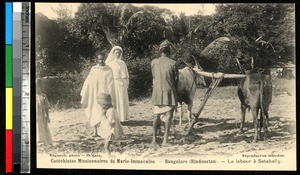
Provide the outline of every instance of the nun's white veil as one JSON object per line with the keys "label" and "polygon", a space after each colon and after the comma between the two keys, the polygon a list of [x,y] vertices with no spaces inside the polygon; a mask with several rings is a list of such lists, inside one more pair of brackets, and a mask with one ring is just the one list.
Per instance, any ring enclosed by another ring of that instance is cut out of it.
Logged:
{"label": "nun's white veil", "polygon": [[[128,72],[127,67],[124,61],[122,60],[121,59],[123,55],[123,49],[119,46],[114,46],[111,50],[105,62],[108,66],[112,69],[114,78],[129,78],[129,76]],[[121,51],[119,59],[117,58],[116,57],[114,53],[116,50],[120,50]]]}
{"label": "nun's white veil", "polygon": [[114,55],[115,50],[120,50],[121,52],[120,58],[121,58],[123,53],[123,49],[119,46],[114,46],[109,53],[107,58],[105,62],[107,64],[108,64],[115,59],[115,53]]}

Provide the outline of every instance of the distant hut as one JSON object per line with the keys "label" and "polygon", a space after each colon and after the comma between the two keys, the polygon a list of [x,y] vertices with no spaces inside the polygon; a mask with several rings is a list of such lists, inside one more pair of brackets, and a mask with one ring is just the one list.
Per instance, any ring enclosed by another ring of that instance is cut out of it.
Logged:
{"label": "distant hut", "polygon": [[282,72],[282,76],[285,78],[292,79],[290,78],[295,78],[295,64],[294,64],[290,62],[288,62],[288,64],[287,62],[283,68]]}
{"label": "distant hut", "polygon": [[272,77],[277,78],[289,78],[287,79],[295,78],[296,73],[295,70],[296,69],[295,64],[291,63],[293,62],[288,62],[286,63],[279,63],[278,66],[274,67],[271,69],[271,73]]}

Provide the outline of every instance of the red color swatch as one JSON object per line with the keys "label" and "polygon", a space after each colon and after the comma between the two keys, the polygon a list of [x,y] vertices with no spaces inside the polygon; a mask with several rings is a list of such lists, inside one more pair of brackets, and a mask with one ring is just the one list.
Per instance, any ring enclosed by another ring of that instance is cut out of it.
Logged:
{"label": "red color swatch", "polygon": [[6,130],[6,173],[12,173],[13,171],[13,131],[11,130]]}

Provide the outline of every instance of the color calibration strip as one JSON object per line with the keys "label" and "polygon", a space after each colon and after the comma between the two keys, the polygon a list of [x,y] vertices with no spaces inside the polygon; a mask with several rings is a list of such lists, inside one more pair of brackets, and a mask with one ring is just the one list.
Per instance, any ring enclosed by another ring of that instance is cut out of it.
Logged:
{"label": "color calibration strip", "polygon": [[30,171],[30,116],[30,16],[31,12],[30,7],[30,2],[6,2],[5,7],[5,20],[6,24],[5,35],[6,35],[5,42],[6,42],[5,55],[6,93],[6,173],[29,173]]}
{"label": "color calibration strip", "polygon": [[6,16],[5,19],[6,26],[5,31],[5,62],[6,68],[5,66],[6,80],[6,172],[8,173],[12,173],[13,171],[13,118],[13,75],[12,58],[13,54],[12,49],[12,42],[13,38],[12,35],[13,29],[12,31],[13,19],[12,21],[13,13],[13,4],[10,2],[6,2],[5,7],[6,12],[5,13]]}

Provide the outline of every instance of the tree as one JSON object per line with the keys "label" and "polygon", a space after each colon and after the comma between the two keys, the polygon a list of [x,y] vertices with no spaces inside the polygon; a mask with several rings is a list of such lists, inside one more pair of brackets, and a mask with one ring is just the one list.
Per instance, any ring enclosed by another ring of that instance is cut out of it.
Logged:
{"label": "tree", "polygon": [[[239,49],[248,60],[250,56],[254,58],[255,66],[263,69],[272,67],[281,62],[286,62],[293,58],[292,50],[294,50],[294,45],[292,44],[294,41],[294,23],[293,25],[294,17],[294,5],[290,4],[238,4],[240,5],[232,4],[223,4],[218,6],[217,5],[216,14],[213,19],[214,32],[217,37],[226,36],[234,40],[236,45],[240,46]],[[283,28],[285,28],[285,32],[283,32]],[[283,24],[287,24],[284,27]]]}
{"label": "tree", "polygon": [[59,33],[59,27],[56,22],[47,18],[47,17],[42,14],[38,13],[35,18],[36,18],[36,52],[37,70],[38,76],[44,76],[48,74],[49,73],[54,73],[55,61],[58,56],[54,51],[58,49],[56,42],[59,40],[57,33]]}
{"label": "tree", "polygon": [[[90,68],[93,64],[95,52],[99,50],[108,53],[112,46],[119,45],[124,48],[124,58],[131,76],[129,91],[130,99],[149,95],[151,91],[151,76],[150,63],[153,58],[158,57],[158,47],[161,41],[168,38],[173,44],[173,59],[178,60],[184,60],[190,63],[194,63],[193,56],[197,59],[205,71],[220,71],[226,73],[241,73],[236,65],[236,57],[246,64],[244,68],[248,68],[253,56],[255,62],[255,66],[259,68],[269,68],[280,62],[286,62],[294,59],[295,43],[295,6],[290,4],[221,4],[217,6],[215,15],[207,16],[200,13],[188,17],[183,13],[178,16],[166,9],[150,6],[138,7],[125,3],[82,3],[73,17],[66,5],[53,10],[59,15],[54,21],[41,14],[36,14],[36,38],[37,72],[40,77],[54,75],[60,78],[49,87],[59,87],[52,93],[52,99],[59,100],[55,97],[64,97],[65,102],[80,99],[79,93],[84,79]],[[180,62],[180,68],[186,65]],[[65,94],[75,98],[70,99]]]}

